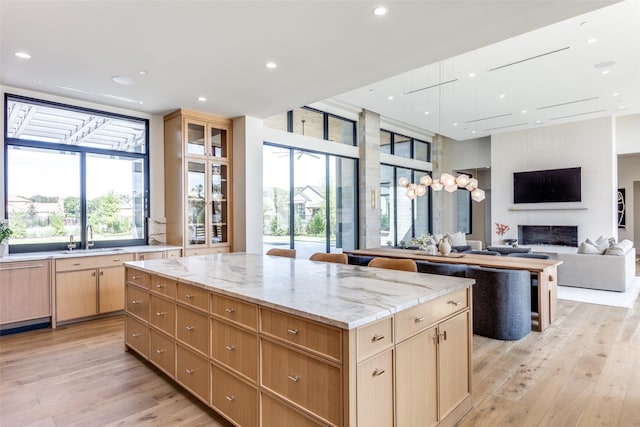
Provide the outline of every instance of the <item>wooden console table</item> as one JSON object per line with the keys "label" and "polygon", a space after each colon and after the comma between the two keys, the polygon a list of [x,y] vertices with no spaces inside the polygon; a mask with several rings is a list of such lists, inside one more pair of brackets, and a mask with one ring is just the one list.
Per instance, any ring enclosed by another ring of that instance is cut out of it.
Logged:
{"label": "wooden console table", "polygon": [[533,325],[535,330],[542,331],[548,327],[556,318],[557,306],[557,266],[563,263],[559,260],[498,256],[470,254],[454,254],[447,256],[424,255],[420,251],[399,249],[372,248],[349,251],[343,251],[348,254],[363,256],[402,258],[452,264],[462,264],[493,268],[527,270],[538,276],[538,323]]}

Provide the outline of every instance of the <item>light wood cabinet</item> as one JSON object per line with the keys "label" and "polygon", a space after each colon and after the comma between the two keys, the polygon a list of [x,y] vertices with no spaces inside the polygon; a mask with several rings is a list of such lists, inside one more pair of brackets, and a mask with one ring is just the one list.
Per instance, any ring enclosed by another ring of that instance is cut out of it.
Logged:
{"label": "light wood cabinet", "polygon": [[124,309],[124,299],[125,291],[123,262],[134,260],[134,254],[119,254],[113,255],[78,257],[56,260],[56,298],[56,323],[76,319],[107,313]]}
{"label": "light wood cabinet", "polygon": [[[333,426],[388,427],[454,425],[471,409],[471,334],[470,288],[455,292],[350,330],[342,329],[220,293],[127,267],[126,306],[126,346],[140,354],[198,398],[237,426]],[[434,310],[441,317],[433,317]]]}
{"label": "light wood cabinet", "polygon": [[165,213],[167,221],[167,243],[184,247],[185,256],[229,251],[232,245],[231,231],[232,187],[231,183],[232,169],[232,124],[231,120],[192,111],[180,109],[164,117],[165,157]]}
{"label": "light wood cabinet", "polygon": [[40,261],[0,263],[0,324],[4,324],[50,317],[52,313],[51,304],[50,261]]}
{"label": "light wood cabinet", "polygon": [[445,419],[457,406],[471,395],[470,374],[470,312],[467,310],[398,344],[396,348],[396,392],[397,426],[412,425],[434,426]]}
{"label": "light wood cabinet", "polygon": [[139,261],[145,261],[157,259],[161,259],[165,258],[165,251],[152,251],[154,252],[149,252],[137,253],[136,256],[136,260]]}

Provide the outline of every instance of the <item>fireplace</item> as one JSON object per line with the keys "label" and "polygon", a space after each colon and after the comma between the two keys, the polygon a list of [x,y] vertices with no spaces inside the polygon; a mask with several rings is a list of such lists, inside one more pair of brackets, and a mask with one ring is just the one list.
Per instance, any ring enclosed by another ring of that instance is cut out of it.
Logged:
{"label": "fireplace", "polygon": [[565,246],[578,247],[578,226],[538,225],[518,225],[518,240],[520,244]]}

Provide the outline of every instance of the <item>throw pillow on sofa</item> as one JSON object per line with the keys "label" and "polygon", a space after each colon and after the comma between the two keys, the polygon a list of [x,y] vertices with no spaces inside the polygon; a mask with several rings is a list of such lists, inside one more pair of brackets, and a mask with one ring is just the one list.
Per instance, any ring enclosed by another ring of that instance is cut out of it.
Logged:
{"label": "throw pillow on sofa", "polygon": [[452,248],[453,247],[458,246],[465,246],[467,245],[465,233],[464,233],[460,231],[459,232],[453,233],[446,233],[446,236],[450,239]]}
{"label": "throw pillow on sofa", "polygon": [[581,243],[578,249],[577,253],[580,254],[594,254],[601,255],[603,252],[596,246],[591,243],[587,243],[589,242],[587,241]]}
{"label": "throw pillow on sofa", "polygon": [[624,256],[633,246],[633,242],[629,240],[625,239],[618,244],[610,247],[605,251],[605,255]]}
{"label": "throw pillow on sofa", "polygon": [[608,239],[602,236],[600,236],[596,241],[596,246],[603,252],[611,246],[610,241],[610,239]]}

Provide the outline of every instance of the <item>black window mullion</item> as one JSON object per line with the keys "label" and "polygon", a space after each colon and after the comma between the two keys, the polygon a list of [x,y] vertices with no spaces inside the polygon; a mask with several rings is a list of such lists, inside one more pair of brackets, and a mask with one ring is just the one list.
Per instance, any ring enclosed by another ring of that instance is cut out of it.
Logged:
{"label": "black window mullion", "polygon": [[289,164],[290,168],[289,172],[290,176],[289,205],[289,226],[290,234],[289,232],[290,242],[290,249],[295,249],[295,216],[294,191],[294,151],[293,149],[289,149]]}
{"label": "black window mullion", "polygon": [[[330,195],[330,179],[329,175],[330,169],[330,165],[329,156],[325,154],[325,212],[325,226],[326,248],[326,252],[329,253],[331,252],[330,247],[330,232],[331,228],[330,215],[330,208],[331,204]],[[328,124],[328,122],[325,114],[325,123]],[[329,128],[326,126],[325,131]]]}
{"label": "black window mullion", "polygon": [[86,157],[86,153],[80,153],[80,243],[78,244],[78,248],[81,248],[83,243],[87,241],[85,236],[87,224],[89,223],[88,219],[87,204],[88,204],[87,197],[87,178]]}

